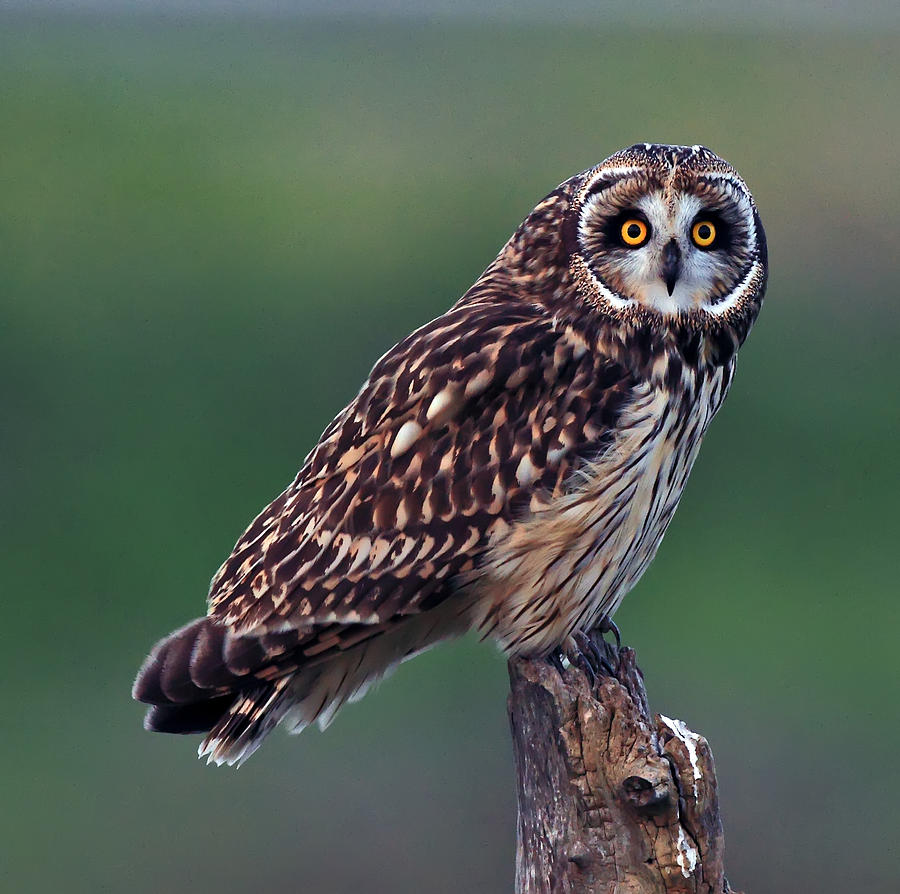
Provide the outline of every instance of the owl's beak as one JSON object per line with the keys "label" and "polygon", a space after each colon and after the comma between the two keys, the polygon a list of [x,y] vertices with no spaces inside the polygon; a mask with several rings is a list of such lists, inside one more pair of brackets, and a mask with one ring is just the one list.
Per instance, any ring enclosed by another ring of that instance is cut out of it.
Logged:
{"label": "owl's beak", "polygon": [[663,263],[661,276],[666,285],[668,293],[671,297],[680,273],[681,257],[681,252],[675,239],[671,239],[666,245],[663,251]]}

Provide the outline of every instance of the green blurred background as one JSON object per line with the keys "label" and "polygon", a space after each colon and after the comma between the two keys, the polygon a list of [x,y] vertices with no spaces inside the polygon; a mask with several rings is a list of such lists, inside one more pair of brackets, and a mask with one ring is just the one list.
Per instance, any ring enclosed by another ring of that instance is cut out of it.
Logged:
{"label": "green blurred background", "polygon": [[898,441],[900,25],[887,4],[877,16],[791,16],[777,3],[713,20],[665,15],[646,2],[607,21],[572,4],[567,17],[438,15],[222,16],[195,8],[190,15],[2,11],[0,18],[0,379],[5,423],[0,434],[3,734],[0,738],[0,891],[125,891],[496,892],[512,890],[515,823],[514,784],[505,710],[506,666],[493,648],[470,641],[442,648],[408,665],[323,734],[275,735],[241,771],[205,767],[194,758],[196,739],[146,735],[128,689],[142,657],[157,637],[202,612],[208,580],[252,515],[291,479],[308,449],[387,346],[442,311],[469,286],[535,202],[560,181],[636,140],[707,144],[735,164],[753,188],[769,234],[772,272],[767,305],[743,353],[734,390],[708,438],[677,517],[653,567],[616,617],[644,670],[653,706],[708,736],[717,759],[731,883],[749,892],[898,891]]}

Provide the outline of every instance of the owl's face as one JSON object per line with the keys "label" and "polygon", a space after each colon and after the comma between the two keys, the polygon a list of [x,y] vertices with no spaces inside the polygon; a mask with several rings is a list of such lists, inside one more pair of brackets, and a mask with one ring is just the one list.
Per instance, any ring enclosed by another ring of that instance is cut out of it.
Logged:
{"label": "owl's face", "polygon": [[763,231],[751,196],[742,179],[728,164],[703,147],[678,147],[640,144],[611,157],[586,175],[574,209],[577,216],[577,256],[591,282],[594,298],[614,313],[636,311],[663,317],[716,317],[731,313],[749,301],[759,300],[765,280],[765,248]]}

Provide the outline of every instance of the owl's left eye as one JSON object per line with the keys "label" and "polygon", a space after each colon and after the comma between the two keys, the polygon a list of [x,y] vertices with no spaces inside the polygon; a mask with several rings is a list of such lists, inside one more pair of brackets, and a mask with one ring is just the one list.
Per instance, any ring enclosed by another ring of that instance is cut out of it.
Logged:
{"label": "owl's left eye", "polygon": [[697,247],[702,248],[710,248],[716,240],[717,236],[717,229],[714,223],[710,220],[703,219],[695,222],[692,227],[691,232],[692,239]]}
{"label": "owl's left eye", "polygon": [[649,236],[649,226],[645,221],[635,217],[623,221],[620,230],[620,236],[623,243],[628,246],[634,248],[642,246],[647,240]]}

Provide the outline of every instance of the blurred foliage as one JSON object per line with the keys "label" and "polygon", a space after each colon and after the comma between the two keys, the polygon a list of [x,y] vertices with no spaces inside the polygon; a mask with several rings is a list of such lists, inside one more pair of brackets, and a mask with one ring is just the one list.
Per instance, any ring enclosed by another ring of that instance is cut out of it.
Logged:
{"label": "blurred foliage", "polygon": [[515,795],[505,717],[506,668],[494,649],[470,641],[442,648],[412,663],[328,730],[291,740],[277,734],[241,772],[206,769],[193,760],[194,740],[145,735],[128,687],[154,639],[202,611],[207,581],[253,514],[285,485],[330,418],[352,396],[376,357],[413,327],[437,315],[467,288],[533,204],[558,182],[637,139],[707,144],[738,166],[754,190],[769,234],[772,269],[768,304],[742,356],[737,384],[710,436],[659,558],[616,618],[639,655],[653,703],[708,736],[717,756],[732,882],[753,892],[897,890],[897,700],[898,300],[896,247],[900,228],[900,57],[897,37],[479,26],[34,19],[0,19],[0,384],[6,421],[1,446],[4,723],[0,874],[8,891],[497,891],[512,888]]}

